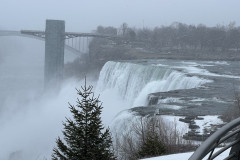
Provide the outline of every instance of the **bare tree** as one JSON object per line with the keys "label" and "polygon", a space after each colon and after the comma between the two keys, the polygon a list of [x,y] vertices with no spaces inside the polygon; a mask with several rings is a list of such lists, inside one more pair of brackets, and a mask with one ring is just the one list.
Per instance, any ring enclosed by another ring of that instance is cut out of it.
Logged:
{"label": "bare tree", "polygon": [[181,133],[177,129],[177,123],[175,122],[171,125],[166,124],[160,117],[139,117],[128,124],[128,130],[123,133],[115,133],[115,143],[114,147],[119,160],[135,160],[141,158],[151,157],[160,155],[187,151],[195,149],[195,146],[188,141],[184,140]]}

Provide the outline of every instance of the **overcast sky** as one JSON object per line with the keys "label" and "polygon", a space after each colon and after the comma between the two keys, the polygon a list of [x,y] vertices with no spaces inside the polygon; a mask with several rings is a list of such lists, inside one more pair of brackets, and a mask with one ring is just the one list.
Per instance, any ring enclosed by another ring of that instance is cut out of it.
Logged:
{"label": "overcast sky", "polygon": [[213,26],[217,24],[221,24],[226,25],[230,22],[235,21],[237,25],[240,25],[240,0],[0,0],[0,29],[17,30],[25,29],[40,30],[45,30],[45,19],[54,19],[65,20],[66,24],[66,31],[89,32],[95,29],[98,25],[119,27],[124,21],[131,27],[147,27],[152,28],[156,26],[169,25],[173,22],[181,22],[189,24],[197,24],[201,23],[209,26]]}

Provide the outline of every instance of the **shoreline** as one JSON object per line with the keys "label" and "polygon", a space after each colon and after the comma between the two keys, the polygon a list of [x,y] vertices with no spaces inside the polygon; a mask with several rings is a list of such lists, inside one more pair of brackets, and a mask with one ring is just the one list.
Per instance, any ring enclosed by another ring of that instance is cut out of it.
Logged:
{"label": "shoreline", "polygon": [[131,59],[167,59],[182,60],[186,60],[209,61],[207,60],[216,61],[240,61],[240,52],[226,51],[228,52],[210,52],[208,51],[204,52],[187,50],[183,51],[173,51],[159,52],[152,52],[144,50],[134,49],[132,49],[125,53],[125,56],[130,58]]}

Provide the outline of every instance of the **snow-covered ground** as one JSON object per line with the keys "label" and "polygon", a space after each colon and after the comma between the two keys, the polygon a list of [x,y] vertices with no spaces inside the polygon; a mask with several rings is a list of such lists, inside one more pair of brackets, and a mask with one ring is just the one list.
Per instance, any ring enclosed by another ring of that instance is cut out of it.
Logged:
{"label": "snow-covered ground", "polygon": [[181,116],[162,115],[160,117],[164,120],[165,124],[171,128],[175,128],[176,126],[176,130],[180,133],[179,134],[183,135],[188,132],[189,128],[188,129],[189,124],[179,121],[180,118],[185,118]]}
{"label": "snow-covered ground", "polygon": [[[200,134],[204,134],[204,130],[209,130],[213,127],[211,126],[216,126],[224,123],[219,117],[218,115],[208,115],[204,116],[199,116],[199,118],[204,118],[201,120],[194,120],[197,126],[199,126],[199,127],[196,131]],[[182,134],[184,134],[188,132],[189,128],[188,127],[189,125],[190,124],[179,121],[180,118],[184,118],[183,116],[179,116],[165,115],[161,115],[161,118],[163,118],[166,124],[167,122],[169,126],[174,125],[176,126],[178,131],[181,131]]]}
{"label": "snow-covered ground", "polygon": [[[185,153],[174,154],[163,156],[156,157],[144,159],[141,160],[188,160],[191,156],[194,153],[192,152],[187,152]],[[222,160],[228,156],[230,151],[230,149],[227,150],[214,159],[215,160]],[[207,159],[207,155],[206,157],[202,160],[206,160]],[[217,152],[220,149],[216,149]]]}
{"label": "snow-covered ground", "polygon": [[[129,126],[129,124],[134,122],[137,118],[139,116],[134,115],[134,112],[130,112],[127,110],[125,110],[121,112],[111,121],[110,125],[114,132],[118,130],[119,132],[123,130],[126,131]],[[178,120],[181,118],[185,118],[184,116],[164,115],[159,115],[160,118],[164,121],[165,125],[169,127],[169,128],[176,129],[180,135],[181,133],[182,137],[184,134],[188,133],[189,129],[189,124]],[[209,130],[214,127],[212,126],[217,126],[224,123],[219,117],[218,115],[208,115],[204,116],[200,116],[198,117],[203,119],[195,120],[194,120],[197,126],[199,126],[200,127],[196,130],[198,133],[199,134],[204,134],[205,129],[206,130]]]}
{"label": "snow-covered ground", "polygon": [[196,130],[200,133],[198,134],[204,134],[204,129],[210,130],[211,129],[213,125],[217,125],[225,123],[219,118],[218,118],[217,114],[216,116],[212,116],[208,115],[209,116],[199,116],[199,117],[204,119],[202,120],[195,120],[196,125],[200,127],[200,128]]}

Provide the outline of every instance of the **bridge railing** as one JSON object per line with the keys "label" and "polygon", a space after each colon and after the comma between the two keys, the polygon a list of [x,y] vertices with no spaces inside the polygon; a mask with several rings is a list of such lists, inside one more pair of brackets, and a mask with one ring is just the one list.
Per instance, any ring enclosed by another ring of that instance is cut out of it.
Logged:
{"label": "bridge railing", "polygon": [[[219,155],[225,151],[230,148],[231,150],[229,154],[225,159],[226,160],[236,160],[240,158],[240,118],[238,118],[228,123],[218,130],[213,134],[205,141],[201,144],[201,145],[193,154],[189,159],[190,160],[202,160],[202,159],[207,157],[207,160],[212,160],[219,156]],[[216,151],[216,147],[217,148],[220,147],[220,149]]]}

